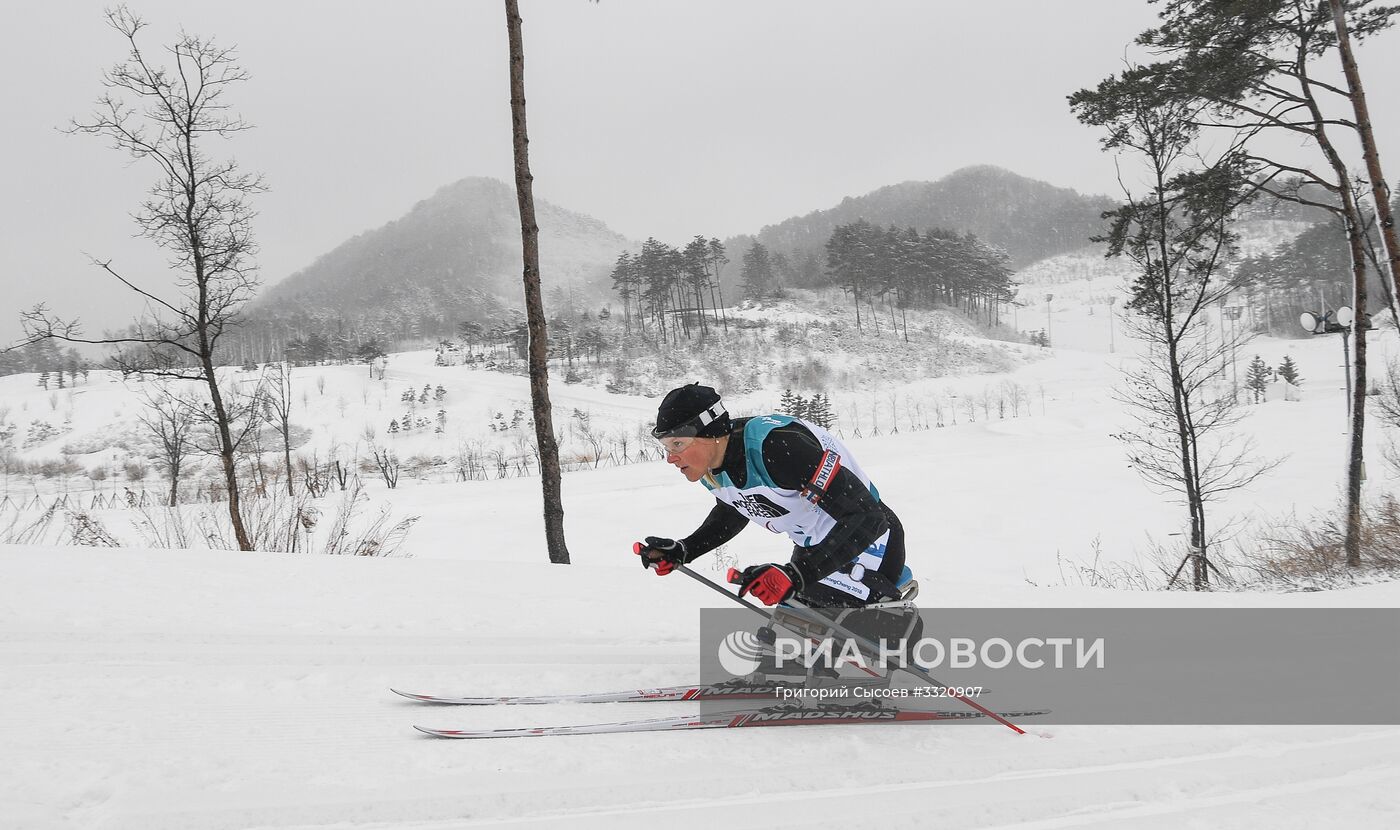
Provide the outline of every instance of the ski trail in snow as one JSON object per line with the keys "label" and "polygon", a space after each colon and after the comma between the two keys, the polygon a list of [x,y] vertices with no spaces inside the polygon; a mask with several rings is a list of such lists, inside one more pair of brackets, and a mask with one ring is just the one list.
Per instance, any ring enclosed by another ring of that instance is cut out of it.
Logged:
{"label": "ski trail in snow", "polygon": [[[728,827],[765,826],[863,826],[874,817],[882,827],[946,826],[1038,830],[1109,823],[1116,827],[1131,819],[1171,818],[1170,827],[1180,827],[1182,814],[1212,809],[1208,824],[1218,826],[1219,808],[1336,789],[1364,792],[1387,782],[1400,783],[1400,760],[1388,751],[1400,732],[1391,731],[1280,746],[1244,747],[1232,751],[1074,768],[1026,770],[972,779],[866,785],[802,792],[715,797],[678,804],[577,812],[559,816],[526,816],[499,822],[448,822],[414,826],[419,830],[496,824],[537,828],[573,826],[619,827],[699,827],[722,819]],[[1300,765],[1284,756],[1368,745],[1379,751],[1357,758],[1343,753],[1309,758]],[[1186,774],[1155,778],[1150,773],[1191,764]],[[1080,786],[1064,786],[1056,779],[1097,778]],[[754,807],[772,807],[758,812],[769,818],[748,823]],[[1199,794],[1194,790],[1221,789],[1230,786],[1225,794]],[[1027,818],[1000,815],[1007,812],[1029,811]],[[1252,758],[1260,762],[1243,768],[1239,762]],[[1324,826],[1312,815],[1305,826]],[[1313,771],[1326,771],[1324,777],[1309,777]],[[1002,786],[1009,781],[1019,782],[1017,787]],[[982,823],[979,814],[996,823]],[[1390,755],[1379,762],[1373,755]]]}
{"label": "ski trail in snow", "polygon": [[[540,787],[494,792],[469,806],[476,816],[414,820],[407,814],[403,820],[383,820],[403,795],[386,793],[383,801],[320,805],[321,822],[275,826],[289,830],[389,830],[444,830],[488,826],[539,828],[770,827],[970,827],[1006,830],[1041,830],[1085,826],[1178,828],[1193,820],[1205,826],[1327,827],[1324,817],[1289,815],[1288,802],[1325,795],[1340,804],[1400,784],[1400,760],[1391,749],[1400,731],[1392,729],[1324,739],[1289,742],[1262,741],[1220,752],[1194,753],[1103,764],[1012,770],[981,776],[883,784],[856,780],[801,791],[755,792],[753,782],[716,773],[716,765],[674,787],[677,800],[637,802],[636,787],[583,779],[564,787],[540,781]],[[124,816],[118,827],[175,828],[185,816],[154,813]],[[449,810],[439,781],[419,792],[430,811]],[[239,811],[201,814],[216,827],[241,827]],[[568,806],[568,802],[615,797],[619,803],[592,807]],[[357,821],[355,815],[379,815],[372,821]],[[1339,816],[1337,826],[1357,827]]]}

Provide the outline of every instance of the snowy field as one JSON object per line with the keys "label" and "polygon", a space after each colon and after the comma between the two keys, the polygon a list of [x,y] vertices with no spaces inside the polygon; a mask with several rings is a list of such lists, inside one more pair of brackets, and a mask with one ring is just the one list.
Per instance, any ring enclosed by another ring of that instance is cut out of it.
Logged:
{"label": "snowy field", "polygon": [[[661,463],[568,472],[563,483],[573,567],[546,564],[536,478],[456,483],[411,481],[370,495],[398,515],[421,515],[400,558],[0,545],[0,828],[426,830],[504,825],[515,827],[1377,828],[1400,827],[1400,727],[1036,727],[1025,737],[993,724],[792,728],[468,742],[436,741],[415,734],[413,724],[460,728],[617,720],[689,711],[681,704],[426,709],[390,695],[388,686],[468,694],[545,693],[669,685],[696,679],[697,610],[724,600],[680,576],[660,580],[638,568],[629,546],[644,535],[684,535],[705,515],[709,498]],[[1150,542],[1177,544],[1185,511],[1142,485],[1111,435],[1127,423],[1108,393],[1130,351],[1120,334],[1110,354],[1107,307],[1051,306],[1058,347],[1006,375],[934,379],[894,390],[904,396],[969,395],[1009,379],[1032,391],[1028,414],[955,426],[847,439],[905,525],[925,607],[1396,607],[1400,584],[1298,594],[1146,593],[1085,587],[1071,565],[1093,559],[1146,566]],[[1245,539],[1285,514],[1329,510],[1339,498],[1345,437],[1340,344],[1335,336],[1304,341],[1260,340],[1248,348],[1274,366],[1290,354],[1304,376],[1303,399],[1255,405],[1244,423],[1265,456],[1288,456],[1276,472],[1212,508],[1212,523],[1241,522]],[[524,379],[431,365],[431,354],[394,357],[383,392],[392,413],[400,387],[443,383],[462,418],[528,402]],[[304,424],[318,434],[363,428],[334,402],[370,406],[375,390],[361,366],[299,370],[300,388],[312,390]],[[558,408],[586,407],[620,429],[649,420],[656,401],[558,385]],[[13,414],[59,405],[24,376],[0,379],[0,394]],[[750,528],[728,547],[742,564],[784,556],[781,540]],[[132,401],[97,380],[73,394],[111,398],[74,408],[75,432],[89,410],[107,419]],[[1371,421],[1368,496],[1395,491],[1394,473],[1379,460],[1384,431]],[[740,415],[777,399],[778,389],[730,402]],[[1395,331],[1387,329],[1372,354],[1396,352]]]}

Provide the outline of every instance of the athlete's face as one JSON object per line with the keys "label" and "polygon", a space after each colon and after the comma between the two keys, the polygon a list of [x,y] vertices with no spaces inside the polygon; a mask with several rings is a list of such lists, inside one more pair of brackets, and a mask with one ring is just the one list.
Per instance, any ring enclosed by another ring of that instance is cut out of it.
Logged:
{"label": "athlete's face", "polygon": [[670,437],[661,440],[661,444],[666,453],[666,460],[680,471],[691,482],[697,481],[705,475],[707,471],[718,464],[717,455],[722,458],[719,448],[723,439],[691,437]]}

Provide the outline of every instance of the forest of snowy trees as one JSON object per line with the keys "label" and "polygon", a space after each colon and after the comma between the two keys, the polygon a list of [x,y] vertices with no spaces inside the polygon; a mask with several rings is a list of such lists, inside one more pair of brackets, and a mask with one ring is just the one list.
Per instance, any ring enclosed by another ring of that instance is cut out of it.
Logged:
{"label": "forest of snowy trees", "polygon": [[[973,237],[934,227],[921,233],[915,229],[879,228],[863,219],[837,227],[825,244],[826,268],[794,268],[787,258],[754,241],[743,254],[739,281],[744,301],[780,297],[789,288],[840,287],[854,302],[856,328],[878,303],[894,308],[952,306],[996,324],[1000,305],[1013,299],[1012,273],[1005,253]],[[634,324],[644,333],[654,328],[663,340],[689,338],[694,330],[702,335],[715,323],[727,327],[720,277],[723,267],[730,261],[720,240],[696,236],[683,250],[649,238],[638,252],[622,251],[612,272],[612,287],[623,303],[625,325],[630,333]]]}

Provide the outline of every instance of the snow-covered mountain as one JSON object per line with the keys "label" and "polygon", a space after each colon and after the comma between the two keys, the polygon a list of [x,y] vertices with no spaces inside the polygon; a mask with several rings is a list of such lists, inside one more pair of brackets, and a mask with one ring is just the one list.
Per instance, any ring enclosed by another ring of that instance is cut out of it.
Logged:
{"label": "snow-covered mountain", "polygon": [[[313,321],[341,319],[363,338],[398,339],[417,335],[450,334],[459,321],[499,324],[505,308],[519,308],[521,257],[519,218],[513,187],[488,178],[468,178],[444,187],[393,222],[358,235],[318,258],[312,265],[265,290],[247,311],[252,329],[275,330],[282,326],[311,328]],[[619,252],[631,243],[598,220],[537,199],[536,208],[540,229],[541,274],[544,288],[571,291],[592,302],[611,288],[607,277]]]}
{"label": "snow-covered mountain", "polygon": [[[513,320],[520,307],[520,242],[514,191],[508,184],[489,178],[469,178],[445,187],[399,219],[346,241],[305,269],[268,288],[247,310],[248,324],[225,343],[238,360],[276,358],[292,337],[318,336],[358,343],[374,340],[386,345],[452,335],[461,321],[473,321],[488,329]],[[1014,268],[1081,247],[1101,228],[1100,213],[1112,204],[1107,198],[1083,195],[990,166],[965,168],[935,182],[902,182],[841,203],[728,241],[731,265],[721,275],[727,292],[737,292],[742,255],[755,238],[785,256],[788,265],[816,273],[825,261],[823,246],[836,225],[863,218],[878,225],[947,229],[972,234],[1006,251]],[[541,274],[547,297],[560,298],[553,306],[580,309],[613,302],[610,274],[620,252],[640,247],[591,217],[538,200],[537,211],[541,234]],[[802,284],[802,279],[783,277],[789,286]]]}
{"label": "snow-covered mountain", "polygon": [[843,200],[840,204],[764,227],[751,237],[741,237],[730,242],[731,249],[741,251],[755,240],[799,265],[807,256],[822,264],[826,263],[823,247],[837,226],[863,219],[879,227],[915,228],[921,232],[935,227],[972,235],[1007,252],[1013,269],[1086,245],[1090,237],[1103,233],[1102,212],[1115,206],[1108,197],[1087,195],[1019,175],[999,167],[984,165],[963,168],[935,181],[907,181]]}

